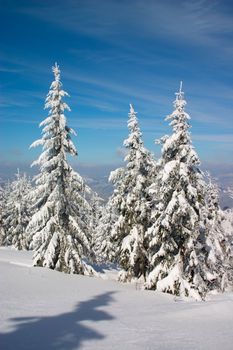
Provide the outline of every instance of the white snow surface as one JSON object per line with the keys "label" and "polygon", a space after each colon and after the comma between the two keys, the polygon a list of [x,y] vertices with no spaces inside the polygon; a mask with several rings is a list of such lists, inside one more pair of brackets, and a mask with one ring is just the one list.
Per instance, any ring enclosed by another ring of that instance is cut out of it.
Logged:
{"label": "white snow surface", "polygon": [[[233,293],[214,295],[204,302],[198,302],[191,300],[183,301],[170,295],[153,291],[140,290],[135,284],[121,284],[113,279],[113,271],[106,271],[104,279],[100,278],[66,274],[44,268],[32,267],[32,252],[17,251],[10,248],[0,248],[0,350],[38,350],[45,349],[72,350],[81,349],[106,350],[132,350],[140,349],[151,350],[216,350],[231,350],[233,346]],[[110,275],[110,279],[105,278]]]}

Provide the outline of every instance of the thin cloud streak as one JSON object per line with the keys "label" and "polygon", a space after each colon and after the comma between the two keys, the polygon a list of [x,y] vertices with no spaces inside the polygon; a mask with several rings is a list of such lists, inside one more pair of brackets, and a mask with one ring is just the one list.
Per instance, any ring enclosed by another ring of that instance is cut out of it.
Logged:
{"label": "thin cloud streak", "polygon": [[[172,87],[178,86],[178,81],[174,78],[158,77],[150,78],[145,74],[144,81],[148,82],[140,85],[140,89],[135,83],[133,87],[130,83],[124,85],[113,79],[105,80],[102,75],[96,76],[90,76],[80,72],[70,71],[65,67],[62,70],[62,80],[64,80],[65,89],[69,85],[68,91],[71,95],[73,101],[75,101],[73,91],[78,90],[85,92],[85,87],[78,86],[74,87],[74,83],[89,84],[89,89],[93,94],[93,98],[81,97],[80,102],[84,105],[90,105],[104,111],[114,112],[114,110],[124,111],[118,106],[130,103],[140,104],[138,102],[144,102],[147,109],[154,114],[150,106],[148,109],[148,103],[157,108],[164,110],[167,115],[172,108],[173,93],[176,91],[171,91]],[[188,98],[188,105],[187,109],[190,110],[191,116],[195,115],[195,120],[201,123],[213,123],[217,125],[221,125],[226,127],[230,127],[229,118],[229,110],[217,102],[219,99],[227,99],[232,102],[233,91],[229,90],[228,86],[222,84],[217,86],[217,89],[212,86],[211,82],[207,82],[209,86],[195,86],[192,82],[191,91],[187,88]],[[21,64],[31,72],[33,80],[38,78],[42,74],[46,76],[51,76],[50,69],[42,66],[38,63],[25,62]],[[32,104],[29,98],[24,101],[17,102],[17,96],[13,95],[0,102],[3,108],[13,105],[21,107],[26,107]],[[27,96],[40,99],[44,102],[46,93],[34,93],[31,91],[24,91],[21,95],[25,100]],[[203,110],[208,111],[210,105],[214,112],[203,113]],[[109,91],[118,93],[114,97]],[[193,108],[190,109],[189,99]],[[198,110],[201,103],[202,111]],[[149,85],[149,80],[153,82]],[[150,92],[153,88],[154,93]],[[160,92],[163,87],[163,93]],[[102,99],[105,95],[105,101]],[[34,75],[36,71],[38,75]],[[71,81],[71,85],[67,84]],[[113,102],[109,103],[110,99]],[[96,93],[96,86],[98,89]]]}
{"label": "thin cloud streak", "polygon": [[[70,0],[64,5],[63,1],[56,1],[56,12],[53,11],[54,5],[50,2],[36,8],[34,7],[21,9],[19,10],[25,14],[39,18],[40,20],[52,22],[61,27],[76,33],[80,33],[123,45],[127,42],[137,30],[138,36],[143,37],[155,38],[162,37],[167,38],[182,42],[186,42],[190,45],[200,45],[204,48],[208,46],[213,48],[221,46],[222,50],[216,53],[226,59],[224,54],[231,51],[231,39],[222,39],[221,34],[232,35],[233,29],[232,19],[226,8],[225,12],[220,1],[211,1],[203,0],[192,3],[182,0],[174,2],[166,1],[156,1],[149,0],[145,2],[141,0],[128,1],[123,4],[121,2],[110,0],[102,0],[98,6],[94,6],[92,1],[79,2]],[[114,14],[109,18],[108,13]],[[125,37],[120,34],[127,33]]]}
{"label": "thin cloud streak", "polygon": [[233,134],[217,134],[213,135],[207,134],[196,134],[192,136],[194,140],[199,141],[211,142],[228,143],[233,144]]}

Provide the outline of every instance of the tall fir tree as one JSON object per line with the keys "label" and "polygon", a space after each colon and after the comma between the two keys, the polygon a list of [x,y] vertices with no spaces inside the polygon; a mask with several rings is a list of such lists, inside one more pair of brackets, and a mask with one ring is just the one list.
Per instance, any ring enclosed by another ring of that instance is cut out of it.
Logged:
{"label": "tall fir tree", "polygon": [[36,185],[33,195],[35,199],[35,204],[36,212],[33,216],[28,226],[28,230],[33,237],[34,255],[34,265],[47,267],[68,273],[74,273],[92,275],[94,271],[89,264],[85,261],[85,257],[90,256],[89,220],[88,216],[91,211],[90,206],[84,196],[86,187],[82,177],[73,170],[67,161],[67,154],[76,156],[77,152],[75,147],[71,140],[71,135],[76,133],[67,125],[66,118],[64,114],[65,110],[71,111],[69,107],[62,99],[68,95],[62,88],[62,84],[60,80],[60,71],[59,67],[57,64],[52,68],[55,78],[51,85],[49,92],[46,99],[45,108],[50,110],[47,118],[41,122],[43,137],[32,144],[31,147],[42,146],[44,150],[37,160],[32,165],[40,166],[40,172],[35,178]]}
{"label": "tall fir tree", "polygon": [[159,162],[159,166],[160,170],[157,176],[154,197],[152,216],[154,222],[147,232],[147,237],[149,241],[149,259],[150,265],[146,285],[147,288],[184,296],[191,296],[197,299],[204,299],[209,288],[209,284],[215,279],[215,275],[208,267],[206,263],[206,240],[203,213],[205,206],[205,184],[201,173],[199,169],[200,161],[192,145],[189,129],[190,127],[189,122],[190,116],[185,112],[186,100],[185,102],[181,84],[180,89],[176,96],[173,113],[165,119],[170,121],[173,131],[172,135],[163,137],[160,141],[162,145],[162,156]]}
{"label": "tall fir tree", "polygon": [[128,122],[129,134],[128,138],[123,142],[128,152],[125,158],[126,165],[125,168],[120,168],[114,171],[110,175],[110,181],[114,183],[115,189],[111,199],[112,206],[115,208],[118,218],[113,226],[111,233],[112,238],[118,248],[117,255],[117,259],[122,269],[119,278],[122,281],[130,281],[133,279],[145,278],[148,263],[147,254],[148,242],[145,236],[146,229],[150,220],[150,209],[148,200],[147,189],[152,181],[155,168],[155,163],[150,153],[145,148],[143,144],[136,114],[132,105],[130,105],[130,110]]}

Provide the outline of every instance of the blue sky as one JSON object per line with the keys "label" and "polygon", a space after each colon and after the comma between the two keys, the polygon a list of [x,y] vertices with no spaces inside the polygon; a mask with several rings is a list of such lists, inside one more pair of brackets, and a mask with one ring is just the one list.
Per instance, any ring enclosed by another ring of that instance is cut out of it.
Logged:
{"label": "blue sky", "polygon": [[69,125],[77,131],[78,136],[73,139],[79,153],[78,162],[89,167],[119,164],[122,159],[122,144],[127,135],[127,123],[129,103],[133,103],[137,111],[145,145],[158,157],[160,153],[159,147],[153,143],[155,139],[170,133],[170,129],[164,119],[173,110],[172,101],[182,79],[187,103],[187,110],[191,117],[193,143],[202,161],[212,168],[216,166],[226,172],[225,176],[232,177],[233,143],[233,44],[233,1],[201,0],[197,1],[165,0],[69,0],[65,1],[9,0],[0,0],[1,51],[0,56],[0,175],[7,169],[29,164],[40,154],[40,149],[29,150],[29,145],[41,136],[38,125],[46,116],[47,111],[43,110],[45,97],[53,78],[51,67],[56,60],[61,67],[63,87],[71,96],[66,100],[72,111],[67,114]]}

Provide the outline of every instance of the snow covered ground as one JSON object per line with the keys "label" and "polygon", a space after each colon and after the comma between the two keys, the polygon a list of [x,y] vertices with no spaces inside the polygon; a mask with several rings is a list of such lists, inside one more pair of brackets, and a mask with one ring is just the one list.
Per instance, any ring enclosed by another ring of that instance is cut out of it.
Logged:
{"label": "snow covered ground", "polygon": [[[52,349],[65,350],[81,349],[122,350],[126,349],[165,350],[181,349],[210,350],[233,350],[233,293],[229,293],[213,296],[207,302],[182,301],[170,295],[149,291],[138,290],[134,285],[121,284],[113,280],[72,275],[68,275],[43,268],[36,268],[31,266],[31,252],[19,252],[9,248],[0,248],[0,350],[48,350]],[[109,276],[113,276],[111,270]]]}

